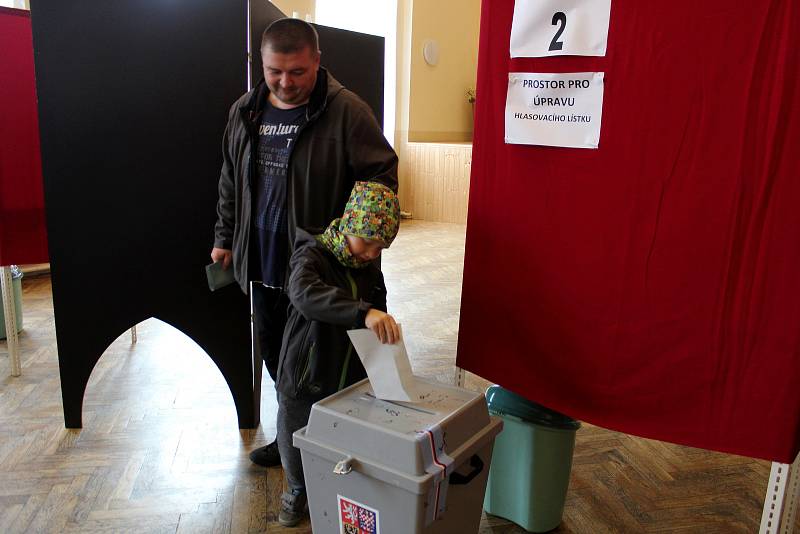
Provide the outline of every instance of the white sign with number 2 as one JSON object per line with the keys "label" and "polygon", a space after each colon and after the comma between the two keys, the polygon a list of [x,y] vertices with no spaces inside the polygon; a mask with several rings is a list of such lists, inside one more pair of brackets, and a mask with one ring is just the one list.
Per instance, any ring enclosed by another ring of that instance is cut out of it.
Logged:
{"label": "white sign with number 2", "polygon": [[590,56],[604,56],[606,52],[610,15],[611,0],[515,0],[510,43],[510,57],[541,57],[567,55]]}

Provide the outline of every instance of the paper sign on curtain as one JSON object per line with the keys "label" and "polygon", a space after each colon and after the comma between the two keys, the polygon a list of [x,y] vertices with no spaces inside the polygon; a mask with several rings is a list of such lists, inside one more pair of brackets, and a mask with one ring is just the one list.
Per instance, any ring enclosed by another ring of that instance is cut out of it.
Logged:
{"label": "paper sign on curtain", "polygon": [[565,55],[604,56],[606,52],[610,15],[611,0],[515,0],[510,43],[510,57],[540,57]]}
{"label": "paper sign on curtain", "polygon": [[505,118],[505,142],[509,144],[524,144],[597,149],[599,144],[602,111],[604,72],[585,73],[509,73],[509,77]]}

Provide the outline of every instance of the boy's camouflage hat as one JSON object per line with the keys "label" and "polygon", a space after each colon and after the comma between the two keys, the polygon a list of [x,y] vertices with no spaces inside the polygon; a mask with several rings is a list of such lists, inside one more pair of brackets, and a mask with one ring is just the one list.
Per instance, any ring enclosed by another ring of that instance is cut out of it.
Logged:
{"label": "boy's camouflage hat", "polygon": [[391,189],[379,182],[356,182],[339,223],[339,231],[344,234],[382,242],[387,249],[396,236],[399,228],[400,209],[398,197]]}

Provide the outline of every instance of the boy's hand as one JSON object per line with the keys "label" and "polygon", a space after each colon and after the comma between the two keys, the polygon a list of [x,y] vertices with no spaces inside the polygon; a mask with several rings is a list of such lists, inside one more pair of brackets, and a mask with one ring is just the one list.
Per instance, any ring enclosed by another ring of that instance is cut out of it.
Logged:
{"label": "boy's hand", "polygon": [[366,327],[373,331],[379,339],[381,343],[386,343],[393,344],[400,340],[400,330],[395,320],[391,315],[376,309],[370,309],[365,318],[365,323]]}

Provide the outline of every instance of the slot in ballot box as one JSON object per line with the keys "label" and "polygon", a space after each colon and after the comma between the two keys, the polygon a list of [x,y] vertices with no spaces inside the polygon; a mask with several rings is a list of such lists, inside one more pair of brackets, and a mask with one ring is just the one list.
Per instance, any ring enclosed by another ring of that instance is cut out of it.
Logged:
{"label": "slot in ballot box", "polygon": [[293,443],[301,452],[313,533],[402,534],[412,533],[463,534],[478,532],[494,438],[502,429],[502,420],[489,416],[484,394],[418,378],[422,402],[414,403],[384,401],[375,397],[370,384],[366,379],[313,405],[307,426],[294,433]]}

